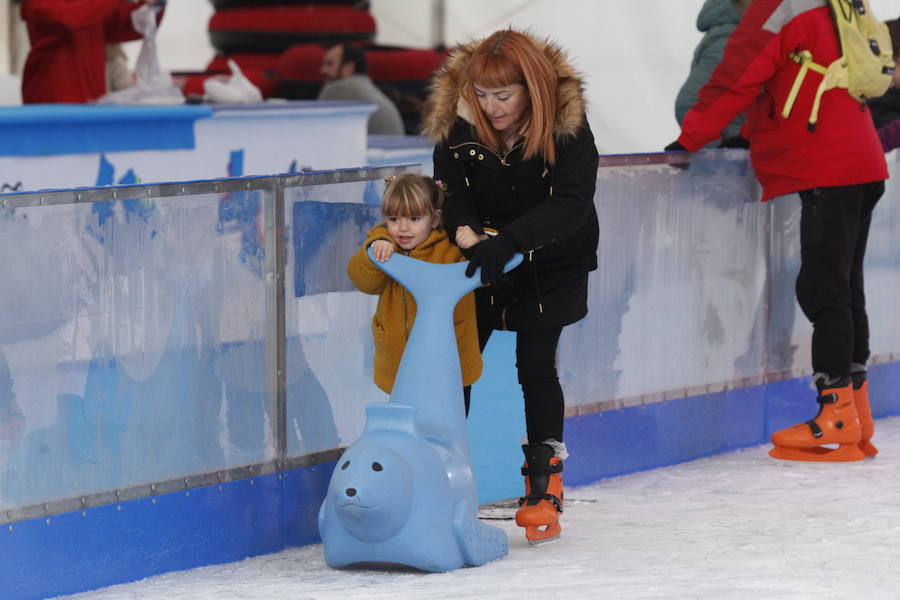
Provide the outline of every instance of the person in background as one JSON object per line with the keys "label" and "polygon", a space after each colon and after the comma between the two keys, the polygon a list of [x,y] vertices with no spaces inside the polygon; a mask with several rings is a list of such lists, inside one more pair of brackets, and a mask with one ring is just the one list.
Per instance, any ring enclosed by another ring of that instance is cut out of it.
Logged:
{"label": "person in background", "polygon": [[[568,455],[563,439],[565,403],[557,372],[556,352],[563,327],[581,320],[587,313],[588,273],[596,268],[599,225],[593,200],[599,157],[586,117],[582,80],[558,45],[508,28],[456,50],[435,76],[423,123],[423,133],[435,141],[434,173],[446,186],[444,222],[450,237],[471,260],[467,272],[470,277],[480,265],[483,286],[475,291],[480,349],[484,349],[494,329],[516,331],[516,366],[524,397],[527,439],[522,448],[525,455],[525,492],[515,519],[532,544],[560,536],[559,515],[563,509],[562,462]],[[526,255],[523,263],[506,275],[501,275],[505,264],[517,251]]]}
{"label": "person in background", "polygon": [[403,122],[399,111],[395,104],[375,85],[367,74],[367,67],[364,54],[360,48],[343,42],[331,47],[325,53],[320,70],[325,82],[318,96],[318,100],[357,100],[373,102],[377,105],[377,109],[368,119],[368,134],[397,135],[404,135]]}
{"label": "person in background", "polygon": [[[841,461],[861,460],[878,452],[871,440],[875,430],[869,403],[866,363],[870,355],[863,268],[873,209],[884,191],[888,174],[882,149],[869,112],[844,89],[835,88],[823,93],[816,127],[808,127],[822,75],[807,75],[787,116],[782,115],[801,66],[791,58],[794,51],[808,51],[818,64],[830,64],[842,55],[838,34],[828,3],[785,0],[754,0],[728,41],[724,58],[700,92],[698,101],[685,116],[680,137],[666,147],[667,151],[697,151],[716,137],[737,114],[747,110],[752,165],[763,190],[763,201],[797,192],[801,208],[800,237],[801,267],[796,283],[797,302],[813,326],[811,354],[819,413],[808,421],[773,433],[771,456],[786,460]],[[778,201],[795,201],[796,195]]]}
{"label": "person in background", "polygon": [[[403,353],[416,317],[416,301],[406,289],[369,260],[368,249],[372,248],[374,260],[385,262],[396,252],[427,262],[447,264],[465,260],[458,247],[450,243],[447,234],[441,226],[441,210],[445,196],[441,186],[430,177],[414,174],[406,174],[389,180],[381,204],[381,212],[386,220],[369,230],[365,241],[348,263],[348,275],[356,287],[364,293],[380,295],[372,324],[374,343],[373,372],[376,385],[387,394],[391,393]],[[467,411],[470,387],[482,374],[482,359],[479,351],[473,292],[469,293],[458,302],[454,310],[454,321]]]}
{"label": "person in background", "polygon": [[158,8],[157,20],[161,19],[165,0],[22,0],[20,13],[27,26],[31,47],[22,75],[22,103],[88,103],[107,93],[106,60],[107,44],[139,39],[140,35],[132,26],[131,13],[144,4]]}
{"label": "person in background", "polygon": [[121,43],[111,43],[106,45],[106,73],[107,91],[112,92],[124,89],[134,84],[134,76],[128,64],[128,60]]}
{"label": "person in background", "polygon": [[900,146],[900,118],[897,118],[878,128],[877,132],[884,152],[887,153]]}
{"label": "person in background", "polygon": [[[684,117],[697,100],[698,91],[706,83],[714,69],[721,61],[728,38],[736,27],[751,0],[706,0],[697,18],[697,28],[704,35],[694,52],[689,75],[677,94],[675,102],[675,116],[680,127]],[[741,127],[745,120],[745,115],[741,113],[723,129],[720,136],[723,141],[727,140],[727,145],[734,145],[739,136]]]}
{"label": "person in background", "polygon": [[900,117],[900,65],[897,60],[900,56],[900,19],[884,21],[889,31],[893,49],[893,55],[896,67],[894,72],[892,85],[884,95],[867,101],[876,129],[880,130]]}
{"label": "person in background", "polygon": [[900,146],[900,60],[900,19],[893,19],[885,22],[889,29],[892,44],[895,67],[892,84],[886,93],[881,97],[872,99],[868,103],[884,152],[888,152]]}

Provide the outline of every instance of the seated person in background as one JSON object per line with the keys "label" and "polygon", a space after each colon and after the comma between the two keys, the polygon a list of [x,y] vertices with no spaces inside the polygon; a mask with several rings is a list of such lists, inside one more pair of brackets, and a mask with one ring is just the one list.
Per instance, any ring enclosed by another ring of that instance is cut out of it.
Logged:
{"label": "seated person in background", "polygon": [[374,102],[378,107],[370,117],[368,124],[368,134],[404,135],[403,122],[399,111],[392,101],[376,87],[366,72],[367,68],[363,52],[357,47],[344,43],[331,47],[324,56],[320,72],[326,81],[318,96],[318,100],[358,100]]}
{"label": "seated person in background", "polygon": [[112,43],[106,45],[106,73],[107,91],[112,92],[127,88],[135,83],[134,76],[129,66],[126,54],[121,43]]}
{"label": "seated person in background", "polygon": [[900,117],[900,65],[897,64],[900,57],[900,19],[885,21],[889,31],[893,48],[894,61],[897,67],[895,71],[892,86],[883,96],[869,100],[868,105],[876,128],[880,129]]}
{"label": "seated person in background", "polygon": [[[24,67],[22,78],[22,103],[88,103],[107,93],[106,64],[106,44],[140,39],[140,35],[133,27],[130,14],[145,4],[162,8],[166,0],[22,0],[21,15],[27,26],[31,48]],[[162,10],[157,13],[157,21],[161,18]]]}
{"label": "seated person in background", "polygon": [[[751,0],[706,0],[697,18],[697,29],[705,34],[695,49],[688,78],[679,91],[675,101],[675,116],[680,127],[684,117],[697,100],[699,89],[706,83],[714,69],[721,61],[728,38],[737,25]],[[721,139],[730,141],[726,145],[735,145],[734,140],[739,136],[741,127],[745,119],[745,115],[741,113],[721,131]]]}

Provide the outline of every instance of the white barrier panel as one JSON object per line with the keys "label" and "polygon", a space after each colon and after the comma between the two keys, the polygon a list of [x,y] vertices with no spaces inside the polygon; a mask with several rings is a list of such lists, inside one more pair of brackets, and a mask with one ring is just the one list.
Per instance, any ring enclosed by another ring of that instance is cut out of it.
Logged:
{"label": "white barrier panel", "polygon": [[222,105],[208,106],[142,107],[71,105],[36,105],[0,108],[0,186],[3,192],[154,182],[181,181],[355,167],[367,165],[366,124],[375,104],[363,102],[333,102],[295,101],[232,106]]}

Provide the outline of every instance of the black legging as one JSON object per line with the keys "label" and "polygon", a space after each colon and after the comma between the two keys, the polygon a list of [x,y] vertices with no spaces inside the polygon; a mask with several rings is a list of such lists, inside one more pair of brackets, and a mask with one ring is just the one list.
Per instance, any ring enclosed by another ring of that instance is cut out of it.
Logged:
{"label": "black legging", "polygon": [[[516,332],[516,364],[519,382],[522,387],[524,398],[527,433],[529,443],[540,443],[548,439],[563,441],[564,399],[556,368],[556,354],[561,328],[547,330],[523,331]],[[491,328],[479,328],[479,347],[483,351],[493,331]],[[469,391],[465,388],[466,414],[469,409]]]}
{"label": "black legging", "polygon": [[865,305],[863,265],[873,209],[884,190],[884,183],[880,181],[861,185],[818,188],[799,192],[802,203],[801,224],[801,268],[795,285],[798,303],[813,325],[812,350],[812,364],[814,372],[836,377],[850,376],[851,363],[865,364],[869,356],[869,328]]}

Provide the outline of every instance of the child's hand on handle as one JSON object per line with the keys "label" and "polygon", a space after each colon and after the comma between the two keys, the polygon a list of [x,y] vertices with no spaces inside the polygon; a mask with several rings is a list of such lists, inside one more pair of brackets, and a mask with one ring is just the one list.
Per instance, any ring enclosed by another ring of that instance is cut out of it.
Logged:
{"label": "child's hand on handle", "polygon": [[394,244],[388,240],[380,239],[374,241],[371,245],[373,252],[373,258],[379,262],[385,262],[394,254]]}
{"label": "child's hand on handle", "polygon": [[473,229],[467,225],[457,227],[455,234],[455,240],[458,247],[462,249],[467,249],[488,238],[488,235],[478,235]]}

